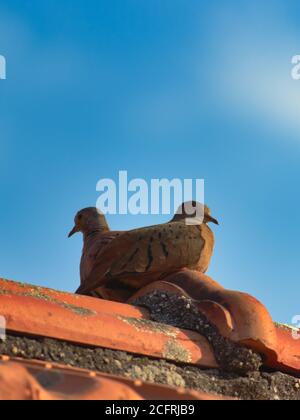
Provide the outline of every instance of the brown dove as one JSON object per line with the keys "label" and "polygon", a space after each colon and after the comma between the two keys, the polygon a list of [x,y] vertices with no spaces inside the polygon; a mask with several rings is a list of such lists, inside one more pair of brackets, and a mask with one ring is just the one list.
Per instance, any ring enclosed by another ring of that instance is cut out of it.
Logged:
{"label": "brown dove", "polygon": [[110,241],[120,235],[123,232],[111,231],[107,223],[105,216],[95,207],[89,207],[91,208],[86,208],[78,212],[75,217],[75,226],[69,234],[69,238],[78,232],[82,232],[84,244],[82,254],[80,266],[80,274],[81,284],[85,283],[97,261],[97,256]]}
{"label": "brown dove", "polygon": [[104,216],[94,208],[83,209],[75,216],[75,226],[68,236],[80,231],[84,234],[84,245],[81,263],[81,285],[77,291],[78,294],[97,295],[97,291],[103,287],[111,289],[124,289],[133,292],[150,283],[161,279],[183,268],[187,268],[204,273],[208,268],[214,248],[214,234],[206,223],[210,222],[218,224],[217,220],[212,217],[208,207],[195,202],[189,202],[181,205],[172,220],[165,224],[147,227],[124,232],[116,232],[110,231]]}

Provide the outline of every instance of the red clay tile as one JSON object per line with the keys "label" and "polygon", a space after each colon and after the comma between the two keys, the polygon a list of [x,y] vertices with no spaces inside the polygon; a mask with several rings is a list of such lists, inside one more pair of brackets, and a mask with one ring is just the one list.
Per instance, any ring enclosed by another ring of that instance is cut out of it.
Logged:
{"label": "red clay tile", "polygon": [[200,312],[204,313],[207,317],[218,329],[222,335],[234,341],[252,348],[265,356],[265,366],[285,372],[300,375],[300,340],[293,339],[291,332],[276,326],[266,308],[257,300],[251,296],[244,293],[227,290],[205,275],[187,270],[168,277],[165,281],[155,282],[142,289],[129,300],[130,303],[139,296],[145,295],[156,289],[167,291],[190,297],[198,307]]}
{"label": "red clay tile", "polygon": [[[41,300],[47,301],[62,307],[73,306],[75,311],[77,306],[79,313],[81,308],[96,312],[100,310],[106,313],[116,314],[121,315],[138,318],[143,318],[149,316],[146,310],[126,304],[120,305],[119,303],[112,301],[101,300],[85,296],[81,296],[56,290],[8,280],[6,279],[0,278],[0,296],[8,292],[12,295],[38,298]],[[99,302],[101,302],[101,306],[99,308]]]}
{"label": "red clay tile", "polygon": [[276,329],[277,333],[277,358],[273,359],[272,357],[266,360],[266,365],[271,368],[281,371],[294,373],[296,375],[300,376],[300,338],[296,339],[293,335],[292,331],[289,327],[283,326],[278,325]]}
{"label": "red clay tile", "polygon": [[222,334],[235,342],[246,344],[261,352],[275,353],[277,345],[277,338],[276,329],[271,317],[265,307],[253,297],[239,292],[230,291],[218,286],[206,276],[195,272],[188,271],[184,271],[173,276],[162,282],[155,282],[140,290],[132,299],[157,289],[171,291],[180,295],[184,294],[192,298],[197,305],[200,311],[204,313],[212,323],[214,323]]}
{"label": "red clay tile", "polygon": [[[173,388],[166,386],[136,381],[111,375],[63,366],[56,364],[49,366],[47,363],[38,361],[26,361],[19,359],[10,359],[0,366],[0,400],[8,399],[13,400],[103,400],[224,400],[231,400],[231,397],[223,397],[196,391],[191,391],[179,388]],[[39,382],[46,383],[48,386],[41,386]]]}
{"label": "red clay tile", "polygon": [[[52,290],[0,280],[0,313],[6,317],[8,330],[29,335],[50,337],[77,343],[108,348],[165,359],[174,360],[174,355],[170,349],[176,348],[176,360],[205,367],[218,367],[211,347],[205,338],[197,333],[150,322],[148,311],[129,305],[59,292]],[[139,296],[157,288],[192,297],[198,307],[219,330],[221,334],[236,342],[244,344],[258,351],[265,356],[265,366],[300,376],[300,340],[294,340],[290,331],[275,326],[266,308],[259,302],[247,294],[226,290],[207,276],[184,270],[162,282],[154,283],[140,291]]]}
{"label": "red clay tile", "polygon": [[[187,270],[183,271],[175,275],[169,277],[166,281],[170,282],[181,287],[191,298],[200,301],[212,301],[222,306],[227,313],[229,312],[231,319],[230,325],[224,325],[224,319],[220,320],[219,330],[223,331],[224,327],[229,328],[228,338],[233,341],[247,344],[259,351],[275,351],[277,344],[277,339],[276,330],[272,319],[266,308],[257,300],[253,297],[244,293],[228,290],[223,288],[206,275],[200,273]],[[233,328],[230,328],[231,324]]]}
{"label": "red clay tile", "polygon": [[[105,378],[99,379],[88,377],[82,377],[78,375],[70,373],[65,373],[59,376],[60,381],[57,387],[47,390],[39,384],[36,378],[20,363],[10,363],[0,366],[0,400],[66,400],[70,399],[75,400],[95,400],[99,399],[108,400],[141,400],[142,398],[138,393],[134,392],[131,388],[116,381],[113,381]],[[43,369],[37,369],[35,374],[43,374]]]}
{"label": "red clay tile", "polygon": [[[110,302],[80,296],[76,296],[76,307],[70,295],[47,290],[26,285],[17,287],[13,282],[0,281],[0,311],[7,321],[7,327],[9,331],[39,336],[49,337],[81,344],[97,346],[176,361],[196,364],[203,367],[217,367],[218,365],[210,345],[206,339],[197,333],[151,322],[145,318],[145,313],[131,306],[112,302],[110,308]],[[91,299],[93,303],[93,310],[91,310]]]}

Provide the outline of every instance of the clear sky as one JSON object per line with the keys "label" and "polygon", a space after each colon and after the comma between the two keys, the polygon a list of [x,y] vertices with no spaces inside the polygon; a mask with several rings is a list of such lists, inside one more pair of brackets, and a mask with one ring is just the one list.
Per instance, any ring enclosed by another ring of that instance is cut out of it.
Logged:
{"label": "clear sky", "polygon": [[[300,313],[299,256],[300,221],[299,217],[300,141],[300,82],[291,78],[291,56],[300,53],[300,3],[296,0],[243,1],[203,0],[2,0],[0,6],[0,53],[7,59],[7,80],[0,80],[0,233],[0,276],[74,292],[79,282],[78,264],[81,252],[81,236],[67,239],[77,209],[95,205],[97,199],[96,184],[100,178],[116,178],[120,169],[128,170],[129,177],[158,178],[204,178],[206,182],[206,200],[221,223],[215,230],[217,245],[209,274],[226,287],[249,292],[264,302],[276,320],[290,323],[293,316]],[[138,216],[110,216],[111,228],[126,229],[164,221],[165,217]]]}

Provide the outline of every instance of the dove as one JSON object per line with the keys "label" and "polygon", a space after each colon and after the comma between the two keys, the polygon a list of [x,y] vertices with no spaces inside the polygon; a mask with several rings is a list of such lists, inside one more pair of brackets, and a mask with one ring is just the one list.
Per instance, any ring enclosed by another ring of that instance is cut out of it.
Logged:
{"label": "dove", "polygon": [[83,240],[84,244],[82,252],[80,267],[80,279],[82,284],[86,281],[97,260],[97,256],[106,245],[113,239],[120,235],[122,232],[115,231],[111,231],[104,215],[96,207],[90,207],[82,210],[77,213],[74,220],[75,224],[68,236],[69,238],[76,233],[81,232],[83,233]]}
{"label": "dove", "polygon": [[188,202],[181,205],[174,216],[168,223],[121,232],[110,231],[104,216],[94,208],[83,209],[75,216],[75,225],[69,236],[77,232],[82,232],[84,237],[84,244],[81,265],[81,285],[76,293],[88,295],[102,295],[98,292],[103,288],[125,290],[133,293],[150,283],[164,278],[184,268],[188,268],[203,273],[207,272],[213,252],[215,241],[213,232],[207,224],[211,222],[219,225],[218,221],[211,216],[211,212],[208,207],[196,202]]}

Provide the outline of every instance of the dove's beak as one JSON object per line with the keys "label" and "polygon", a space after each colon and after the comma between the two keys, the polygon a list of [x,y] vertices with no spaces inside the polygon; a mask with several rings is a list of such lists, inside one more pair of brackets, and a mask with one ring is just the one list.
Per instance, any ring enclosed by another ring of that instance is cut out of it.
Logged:
{"label": "dove's beak", "polygon": [[207,217],[208,222],[215,223],[213,224],[219,225],[219,224],[218,220],[210,216],[207,216]]}
{"label": "dove's beak", "polygon": [[74,234],[80,231],[78,227],[75,225],[74,227],[70,232],[68,236],[68,238],[72,237]]}

